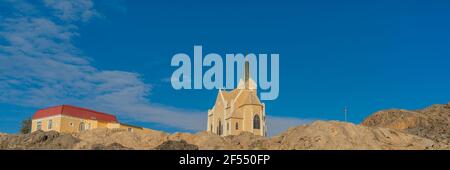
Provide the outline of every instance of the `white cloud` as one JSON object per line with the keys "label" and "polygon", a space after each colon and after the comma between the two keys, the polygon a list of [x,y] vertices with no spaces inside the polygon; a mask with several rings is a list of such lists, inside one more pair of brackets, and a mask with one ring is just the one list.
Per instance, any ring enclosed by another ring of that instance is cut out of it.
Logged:
{"label": "white cloud", "polygon": [[45,5],[50,8],[54,10],[55,16],[56,16],[62,20],[67,21],[76,21],[80,20],[84,22],[88,22],[91,18],[100,16],[100,14],[94,9],[94,5],[93,1],[89,0],[44,0]]}
{"label": "white cloud", "polygon": [[[82,54],[80,50],[73,45],[72,41],[74,37],[79,36],[78,29],[76,22],[89,20],[93,15],[99,15],[94,8],[94,4],[89,0],[64,1],[56,0],[44,0],[45,5],[55,11],[53,16],[46,16],[34,14],[29,16],[26,9],[40,10],[38,8],[23,1],[16,1],[11,0],[5,1],[9,5],[17,6],[16,11],[17,15],[12,15],[0,19],[0,38],[7,43],[0,43],[0,103],[6,103],[39,108],[62,104],[72,104],[112,113],[126,117],[136,121],[160,123],[164,125],[187,130],[199,131],[206,129],[206,111],[193,111],[154,104],[148,100],[153,86],[144,82],[138,73],[115,70],[101,70],[94,67],[91,60]],[[304,123],[302,119],[276,117],[272,116],[267,118],[270,134],[278,133],[288,127]],[[60,19],[66,22],[53,21]]]}
{"label": "white cloud", "polygon": [[18,11],[23,13],[26,12],[29,14],[35,13],[36,11],[35,7],[32,5],[22,0],[1,0],[0,2],[3,1],[8,4],[9,7],[13,9],[12,10]]}
{"label": "white cloud", "polygon": [[[20,14],[2,20],[1,25],[0,36],[5,40],[6,44],[0,44],[0,102],[36,107],[44,107],[62,104],[73,104],[96,109],[128,117],[138,121],[153,122],[188,130],[200,130],[205,128],[198,122],[204,122],[203,118],[206,113],[179,109],[156,105],[149,102],[148,97],[151,91],[151,85],[145,83],[137,73],[114,70],[100,70],[92,66],[91,61],[85,56],[72,43],[73,38],[78,35],[78,28],[74,23],[79,20],[87,21],[91,15],[89,12],[95,12],[92,1],[58,1],[44,0],[45,4],[50,8],[55,10],[55,16],[68,22],[63,23],[54,21],[52,16],[30,16],[20,10],[15,11]],[[35,8],[22,1],[10,1],[14,4],[18,3],[29,8]]]}

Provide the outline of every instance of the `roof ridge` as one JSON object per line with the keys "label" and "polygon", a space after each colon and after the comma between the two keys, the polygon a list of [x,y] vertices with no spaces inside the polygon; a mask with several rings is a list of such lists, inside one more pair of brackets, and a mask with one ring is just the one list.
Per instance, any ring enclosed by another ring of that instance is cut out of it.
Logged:
{"label": "roof ridge", "polygon": [[69,107],[77,109],[81,109],[82,110],[96,113],[108,115],[115,116],[112,114],[107,113],[94,110],[86,108],[76,106],[64,104],[59,106],[62,106],[62,112],[64,109],[64,107]]}
{"label": "roof ridge", "polygon": [[48,109],[60,107],[63,105],[55,105],[57,106],[52,106],[40,109],[36,110],[39,111]]}
{"label": "roof ridge", "polygon": [[33,119],[34,119],[51,116],[56,115],[62,115],[71,116],[83,119],[89,119],[101,121],[114,122],[119,122],[116,116],[112,114],[101,112],[94,110],[86,108],[71,105],[63,104],[64,105],[60,105],[43,109],[36,111],[34,115],[33,114]]}

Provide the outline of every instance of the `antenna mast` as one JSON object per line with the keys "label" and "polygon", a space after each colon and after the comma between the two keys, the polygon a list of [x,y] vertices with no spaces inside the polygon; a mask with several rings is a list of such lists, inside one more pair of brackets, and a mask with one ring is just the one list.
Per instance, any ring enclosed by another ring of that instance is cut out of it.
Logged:
{"label": "antenna mast", "polygon": [[347,115],[348,111],[347,107],[344,107],[344,119],[346,123],[347,121]]}

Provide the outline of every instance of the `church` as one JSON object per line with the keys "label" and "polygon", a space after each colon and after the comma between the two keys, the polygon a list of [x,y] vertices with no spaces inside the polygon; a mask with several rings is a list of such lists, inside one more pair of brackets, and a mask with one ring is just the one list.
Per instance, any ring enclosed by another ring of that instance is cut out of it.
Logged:
{"label": "church", "polygon": [[208,111],[207,131],[222,136],[237,135],[241,132],[249,132],[255,135],[262,136],[266,136],[267,132],[265,110],[265,105],[259,99],[257,95],[257,84],[251,77],[249,71],[249,62],[246,60],[244,67],[244,74],[239,81],[237,88],[230,91],[220,89],[216,98],[214,106],[210,109]]}

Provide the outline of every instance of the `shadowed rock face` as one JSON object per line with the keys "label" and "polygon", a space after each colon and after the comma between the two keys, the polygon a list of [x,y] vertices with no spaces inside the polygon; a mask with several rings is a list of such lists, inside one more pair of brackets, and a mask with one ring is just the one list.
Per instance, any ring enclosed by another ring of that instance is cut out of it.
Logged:
{"label": "shadowed rock face", "polygon": [[174,141],[170,140],[163,143],[155,148],[157,150],[198,150],[198,147],[196,145],[190,144],[183,140],[178,141]]}
{"label": "shadowed rock face", "polygon": [[393,129],[400,130],[407,133],[430,139],[436,142],[448,145],[450,142],[450,103],[443,105],[433,105],[424,109],[420,110],[413,111],[401,110],[394,109],[381,111],[377,112],[370,116],[365,119],[361,124],[366,126],[375,127],[384,127]]}
{"label": "shadowed rock face", "polygon": [[96,144],[92,145],[91,149],[94,150],[131,150],[131,148],[125,147],[123,145],[116,143],[111,143],[113,144],[105,145],[107,146],[100,144]]}

